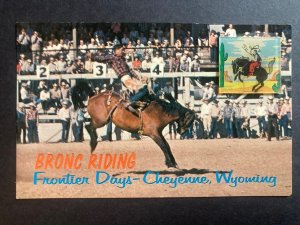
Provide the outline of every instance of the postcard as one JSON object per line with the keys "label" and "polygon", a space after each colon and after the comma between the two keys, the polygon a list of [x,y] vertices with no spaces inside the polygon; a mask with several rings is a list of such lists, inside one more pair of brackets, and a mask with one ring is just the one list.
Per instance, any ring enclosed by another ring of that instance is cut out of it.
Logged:
{"label": "postcard", "polygon": [[16,90],[17,94],[16,117],[16,199],[71,198],[151,198],[257,196],[290,196],[292,191],[292,30],[290,25],[261,24],[263,25],[158,23],[125,23],[121,22],[110,23],[34,23],[24,22],[16,24]]}

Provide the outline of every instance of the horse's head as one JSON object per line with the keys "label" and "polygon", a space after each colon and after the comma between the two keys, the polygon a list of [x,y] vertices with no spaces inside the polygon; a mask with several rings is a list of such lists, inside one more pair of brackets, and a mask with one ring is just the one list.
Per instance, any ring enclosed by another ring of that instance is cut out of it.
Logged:
{"label": "horse's head", "polygon": [[183,134],[190,126],[193,122],[195,118],[195,112],[192,110],[185,107],[184,107],[177,102],[176,102],[179,114],[179,117],[177,121],[178,125],[177,132],[181,134]]}

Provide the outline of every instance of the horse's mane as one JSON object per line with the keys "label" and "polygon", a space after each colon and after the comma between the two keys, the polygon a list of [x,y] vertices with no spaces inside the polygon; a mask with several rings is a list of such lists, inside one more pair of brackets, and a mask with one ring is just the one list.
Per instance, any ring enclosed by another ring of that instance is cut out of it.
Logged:
{"label": "horse's mane", "polygon": [[172,95],[168,93],[165,93],[164,98],[165,99],[161,99],[157,97],[155,97],[154,101],[160,105],[167,114],[173,115],[179,112],[179,114],[182,114],[185,108],[180,105],[176,100],[177,99],[174,99]]}
{"label": "horse's mane", "polygon": [[75,109],[84,107],[83,102],[84,101],[88,98],[86,97],[90,97],[94,95],[92,87],[85,81],[79,80],[76,85],[71,88],[71,98]]}

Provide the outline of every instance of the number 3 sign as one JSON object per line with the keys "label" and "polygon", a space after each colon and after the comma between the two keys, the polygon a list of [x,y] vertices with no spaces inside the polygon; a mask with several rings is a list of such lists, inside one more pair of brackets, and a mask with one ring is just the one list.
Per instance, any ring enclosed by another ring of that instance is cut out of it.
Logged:
{"label": "number 3 sign", "polygon": [[93,74],[97,77],[106,77],[107,70],[107,66],[106,64],[98,63],[94,63],[93,66]]}
{"label": "number 3 sign", "polygon": [[36,71],[38,79],[39,78],[49,78],[50,73],[49,72],[49,67],[47,66],[42,65],[38,65]]}

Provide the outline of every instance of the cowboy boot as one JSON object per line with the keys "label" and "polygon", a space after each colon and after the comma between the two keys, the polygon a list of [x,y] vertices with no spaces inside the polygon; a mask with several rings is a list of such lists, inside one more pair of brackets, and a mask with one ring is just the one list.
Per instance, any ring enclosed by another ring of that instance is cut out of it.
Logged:
{"label": "cowboy boot", "polygon": [[139,111],[137,109],[133,108],[131,104],[133,104],[129,102],[125,104],[125,108],[132,113],[138,117],[139,117]]}

